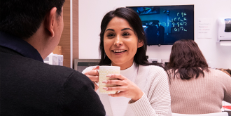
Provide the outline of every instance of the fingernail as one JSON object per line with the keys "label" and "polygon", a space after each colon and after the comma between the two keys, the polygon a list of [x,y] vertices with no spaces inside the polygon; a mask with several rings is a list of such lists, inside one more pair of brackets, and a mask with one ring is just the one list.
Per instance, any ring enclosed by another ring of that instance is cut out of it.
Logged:
{"label": "fingernail", "polygon": [[111,77],[113,75],[110,74],[105,77]]}
{"label": "fingernail", "polygon": [[102,81],[102,83],[107,83],[107,80],[103,80],[105,81]]}
{"label": "fingernail", "polygon": [[106,87],[102,88],[105,90],[108,90],[108,88]]}

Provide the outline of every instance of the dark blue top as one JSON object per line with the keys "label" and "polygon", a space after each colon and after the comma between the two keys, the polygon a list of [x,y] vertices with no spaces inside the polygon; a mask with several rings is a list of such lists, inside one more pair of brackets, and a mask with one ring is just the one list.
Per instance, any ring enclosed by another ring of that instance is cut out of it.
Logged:
{"label": "dark blue top", "polygon": [[0,46],[8,48],[13,50],[17,52],[26,57],[43,62],[43,60],[41,56],[37,50],[31,45],[27,42],[22,39],[19,38],[2,32],[0,32]]}

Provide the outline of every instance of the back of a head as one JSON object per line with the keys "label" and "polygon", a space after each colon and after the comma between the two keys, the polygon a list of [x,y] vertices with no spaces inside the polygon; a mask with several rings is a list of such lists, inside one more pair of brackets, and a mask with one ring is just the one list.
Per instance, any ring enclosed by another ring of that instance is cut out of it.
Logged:
{"label": "back of a head", "polygon": [[205,58],[204,57],[197,44],[193,40],[189,40],[183,39],[177,41],[173,44],[170,56],[170,60],[168,66],[167,64],[167,69],[172,69],[173,72],[178,71],[176,72],[180,74],[181,79],[187,79],[187,80],[195,76],[197,77],[201,74],[203,74],[204,76],[203,70],[209,71],[208,70],[208,65]]}
{"label": "back of a head", "polygon": [[125,19],[134,30],[139,40],[144,42],[144,44],[142,47],[138,48],[137,52],[134,58],[134,60],[137,64],[146,65],[148,61],[147,62],[146,53],[147,45],[146,41],[146,37],[145,37],[141,19],[140,19],[138,14],[133,10],[129,8],[126,8],[123,7],[110,11],[106,14],[105,15],[102,20],[101,24],[100,41],[100,46],[101,58],[100,65],[110,64],[111,62],[109,58],[107,57],[105,52],[104,51],[103,39],[105,31],[109,22],[115,17],[117,17]]}
{"label": "back of a head", "polygon": [[19,38],[26,39],[32,36],[37,30],[47,14],[53,7],[57,7],[57,14],[61,15],[60,14],[62,9],[63,4],[65,0],[0,0],[0,31],[12,35],[19,37]]}

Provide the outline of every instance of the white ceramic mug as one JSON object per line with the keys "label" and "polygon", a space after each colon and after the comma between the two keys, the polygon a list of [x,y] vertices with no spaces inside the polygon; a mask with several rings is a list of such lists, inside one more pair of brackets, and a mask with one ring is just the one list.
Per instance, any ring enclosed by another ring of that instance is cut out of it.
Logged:
{"label": "white ceramic mug", "polygon": [[114,74],[120,74],[120,67],[118,66],[100,66],[99,69],[99,92],[103,94],[114,94],[117,92],[115,91],[108,91],[102,88],[106,87],[112,87],[116,85],[109,85],[105,86],[107,85],[105,83],[101,83],[105,80],[113,80],[109,78],[111,77],[106,77],[107,75]]}

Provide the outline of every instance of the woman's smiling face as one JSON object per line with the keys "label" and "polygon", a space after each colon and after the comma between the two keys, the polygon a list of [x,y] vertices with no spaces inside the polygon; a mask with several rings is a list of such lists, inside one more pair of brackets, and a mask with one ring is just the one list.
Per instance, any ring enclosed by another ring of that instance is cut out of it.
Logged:
{"label": "woman's smiling face", "polygon": [[133,29],[125,19],[117,17],[114,17],[108,24],[104,34],[104,49],[106,54],[111,61],[113,66],[120,66],[121,68],[121,70],[123,70],[130,67],[133,63],[134,57],[136,53],[138,48],[143,46],[143,42],[139,42],[136,34]]}

